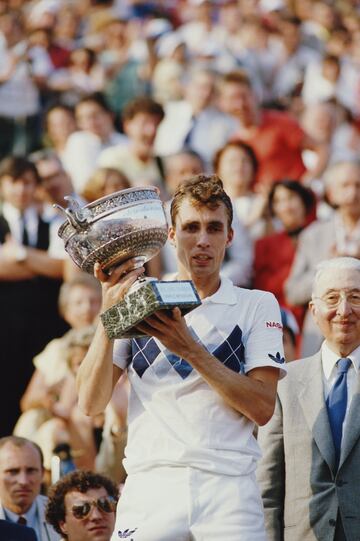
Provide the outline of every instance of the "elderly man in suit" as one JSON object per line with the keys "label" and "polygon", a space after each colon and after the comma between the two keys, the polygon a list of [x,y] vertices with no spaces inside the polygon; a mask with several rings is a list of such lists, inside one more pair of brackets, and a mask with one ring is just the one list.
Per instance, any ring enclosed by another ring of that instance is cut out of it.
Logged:
{"label": "elderly man in suit", "polygon": [[275,412],[270,422],[259,430],[259,442],[263,452],[263,457],[258,469],[258,477],[262,491],[268,536],[270,541],[360,541],[360,421],[359,417],[360,393],[360,261],[354,258],[343,257],[321,262],[315,276],[310,310],[325,339],[319,352],[314,356],[290,363],[286,380],[279,385]]}
{"label": "elderly man in suit", "polygon": [[37,541],[57,541],[61,538],[46,521],[44,515],[47,498],[40,495],[41,484],[43,479],[42,453],[39,447],[34,443],[27,439],[14,436],[9,436],[0,439],[0,519],[6,520],[10,522],[28,526],[36,532]]}
{"label": "elderly man in suit", "polygon": [[[290,275],[285,286],[286,296],[289,303],[295,305],[305,305],[310,301],[312,285],[316,270],[317,264],[329,258],[343,256],[360,257],[360,162],[340,162],[331,166],[324,176],[326,191],[329,201],[337,208],[328,221],[315,221],[300,235],[297,251]],[[305,319],[303,331],[302,355],[306,356],[314,354],[320,346],[322,341],[322,337],[313,320],[309,311]]]}

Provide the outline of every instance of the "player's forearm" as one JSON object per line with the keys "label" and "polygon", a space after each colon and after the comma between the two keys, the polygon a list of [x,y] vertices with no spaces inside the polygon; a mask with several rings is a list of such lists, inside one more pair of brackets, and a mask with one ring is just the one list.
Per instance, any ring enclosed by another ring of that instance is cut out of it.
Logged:
{"label": "player's forearm", "polygon": [[276,386],[274,391],[273,387],[263,382],[241,374],[236,373],[225,366],[212,355],[205,350],[201,345],[197,344],[184,357],[200,374],[204,379],[223,399],[228,405],[254,422],[259,425],[263,425],[268,422],[274,410],[276,394]]}
{"label": "player's forearm", "polygon": [[113,388],[113,364],[112,360],[113,348],[113,342],[109,340],[101,323],[99,323],[92,343],[79,369],[77,377],[77,387],[80,409],[87,415],[95,415],[102,412],[105,408],[110,400]]}

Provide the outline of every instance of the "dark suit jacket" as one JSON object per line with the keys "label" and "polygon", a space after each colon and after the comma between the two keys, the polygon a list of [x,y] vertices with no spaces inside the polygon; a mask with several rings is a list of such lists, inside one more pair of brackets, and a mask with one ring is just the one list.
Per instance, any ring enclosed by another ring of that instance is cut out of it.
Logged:
{"label": "dark suit jacket", "polygon": [[0,520],[0,537],[1,541],[37,541],[36,533],[33,529],[28,527],[19,525],[5,520]]}
{"label": "dark suit jacket", "polygon": [[357,381],[343,435],[339,468],[335,468],[335,453],[323,390],[321,352],[315,355],[289,364],[287,377],[279,383],[277,402],[274,414],[269,423],[259,429],[258,440],[263,453],[258,469],[258,479],[261,487],[265,511],[265,520],[269,541],[336,541],[345,537],[339,537],[335,527],[338,514],[340,514],[347,541],[360,541],[360,375],[357,376]]}

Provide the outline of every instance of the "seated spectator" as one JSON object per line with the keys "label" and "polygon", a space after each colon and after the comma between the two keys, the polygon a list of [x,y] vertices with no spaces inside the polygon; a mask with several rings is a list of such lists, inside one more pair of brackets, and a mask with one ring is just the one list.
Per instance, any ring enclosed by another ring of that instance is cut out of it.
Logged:
{"label": "seated spectator", "polygon": [[[26,525],[36,531],[37,541],[58,541],[60,536],[45,519],[45,507],[48,499],[40,494],[44,474],[41,449],[33,442],[26,439],[13,436],[0,438],[0,518],[10,522]],[[23,538],[18,536],[15,541],[19,541]],[[0,537],[5,541],[9,537]]]}
{"label": "seated spectator", "polygon": [[94,201],[100,198],[118,191],[126,189],[131,187],[130,183],[126,176],[118,170],[110,168],[98,168],[83,187],[82,195],[88,203]]}
{"label": "seated spectator", "polygon": [[228,143],[217,152],[214,161],[214,169],[223,181],[225,190],[231,198],[236,213],[240,222],[245,225],[253,239],[260,237],[272,230],[272,226],[266,214],[267,208],[267,193],[269,188],[265,186],[259,186],[256,194],[251,188],[254,184],[258,168],[258,161],[252,148],[245,143],[233,141]]}
{"label": "seated spectator", "polygon": [[[14,430],[15,435],[31,438],[41,425],[52,417],[54,405],[58,397],[60,389],[69,373],[66,358],[68,343],[68,333],[61,338],[52,340],[41,353],[34,358],[35,371],[29,384],[21,400],[22,415],[18,421]],[[100,309],[101,295],[99,284],[93,277],[84,274],[80,274],[71,281],[62,285],[59,297],[59,310],[72,329],[79,330],[91,325],[97,317]]]}
{"label": "seated spectator", "polygon": [[73,182],[76,191],[80,193],[83,187],[96,168],[98,159],[102,151],[107,148],[116,145],[121,145],[127,142],[127,138],[122,134],[115,131],[113,115],[108,107],[103,95],[100,93],[95,93],[81,99],[75,106],[75,113],[77,125],[79,130],[69,136],[62,155],[63,166],[70,176]]}
{"label": "seated spectator", "polygon": [[156,185],[163,189],[163,165],[161,161],[155,157],[154,150],[154,144],[157,130],[160,123],[164,116],[164,112],[162,106],[150,98],[144,97],[138,97],[127,104],[123,111],[122,116],[124,132],[128,136],[129,140],[127,145],[117,145],[102,152],[97,163],[99,167],[113,168],[125,174],[129,180],[132,186]]}
{"label": "seated spectator", "polygon": [[[46,518],[58,533],[67,541],[109,541],[115,526],[115,514],[118,495],[118,490],[111,480],[99,474],[81,471],[77,471],[69,474],[60,479],[49,491],[49,500],[46,511]],[[133,532],[128,532],[129,539]]]}
{"label": "seated spectator", "polygon": [[209,70],[193,68],[187,81],[184,81],[184,99],[166,103],[164,120],[160,124],[155,143],[156,153],[162,156],[168,156],[180,152],[184,147],[188,147],[198,153],[205,163],[208,170],[211,166],[215,152],[226,143],[235,132],[238,124],[233,118],[219,110],[215,102],[215,85],[216,81],[215,74]]}
{"label": "seated spectator", "polygon": [[[291,270],[284,289],[288,305],[306,306],[311,298],[311,290],[317,264],[326,259],[344,256],[360,257],[360,166],[358,162],[341,162],[330,167],[324,177],[326,194],[329,201],[337,210],[325,221],[316,221],[303,231],[300,235],[295,257]],[[322,336],[313,321],[311,314],[308,312],[305,318],[303,329],[302,352],[301,356],[305,357],[315,353],[322,343]]]}
{"label": "seated spectator", "polygon": [[271,214],[280,221],[283,230],[257,240],[255,245],[254,266],[254,279],[253,284],[255,288],[272,292],[276,297],[280,305],[289,308],[296,317],[300,327],[305,313],[305,307],[288,304],[285,296],[284,285],[289,275],[296,251],[298,237],[301,231],[306,228],[314,218],[315,200],[311,191],[294,180],[283,180],[274,184],[269,195],[269,206]]}
{"label": "seated spectator", "polygon": [[302,158],[302,152],[304,148],[314,148],[319,154],[317,170],[311,172],[311,176],[317,176],[325,166],[327,157],[326,148],[321,145],[316,145],[303,131],[294,117],[287,112],[261,109],[251,85],[248,75],[242,71],[228,73],[223,77],[220,89],[220,102],[223,111],[233,116],[239,122],[239,127],[232,140],[240,140],[246,142],[253,148],[259,163],[256,182],[269,185],[281,178],[291,178],[299,181],[304,175],[306,170]]}

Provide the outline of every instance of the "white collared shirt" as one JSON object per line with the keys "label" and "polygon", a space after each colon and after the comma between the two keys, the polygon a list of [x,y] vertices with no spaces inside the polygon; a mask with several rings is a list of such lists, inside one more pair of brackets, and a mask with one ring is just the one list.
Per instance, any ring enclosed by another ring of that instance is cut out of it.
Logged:
{"label": "white collared shirt", "polygon": [[[6,202],[4,202],[2,206],[2,213],[9,226],[11,234],[18,243],[22,245],[23,236],[21,212],[17,208]],[[23,218],[27,232],[30,246],[36,246],[37,242],[38,221],[39,221],[38,213],[36,207],[30,207],[25,210]]]}
{"label": "white collared shirt", "polygon": [[[161,465],[191,467],[226,475],[243,475],[253,472],[261,452],[253,435],[254,423],[233,409],[212,389],[192,366],[174,354],[155,338],[149,336],[130,340],[115,340],[113,363],[123,369],[127,368],[131,388],[129,408],[129,433],[124,464],[128,473],[134,473]],[[265,367],[279,368],[282,377],[286,372],[283,356],[281,317],[278,304],[272,293],[235,287],[229,279],[222,277],[219,289],[212,295],[202,300],[202,304],[185,316],[187,324],[195,339],[221,362],[236,374],[247,373],[254,368]]]}
{"label": "white collared shirt", "polygon": [[[336,364],[340,357],[340,356],[329,348],[328,344],[324,341],[321,348],[321,352],[323,373],[323,382],[324,396],[325,402],[330,392],[330,391],[336,380],[338,375]],[[356,385],[356,381],[360,366],[360,346],[350,353],[352,354],[346,356],[352,361],[347,373],[347,389],[348,393],[347,408],[344,421],[344,424],[346,424],[352,398],[354,394]]]}
{"label": "white collared shirt", "polygon": [[17,523],[20,516],[24,517],[26,520],[26,526],[34,529],[39,540],[41,539],[40,532],[40,523],[37,511],[36,499],[34,501],[30,508],[27,512],[20,515],[14,513],[8,509],[4,508],[5,515],[11,522]]}

